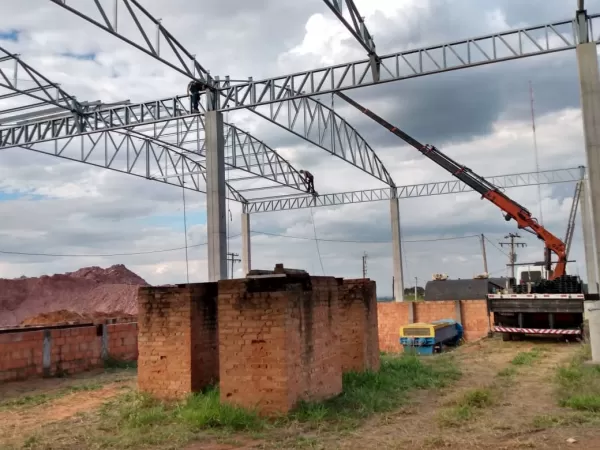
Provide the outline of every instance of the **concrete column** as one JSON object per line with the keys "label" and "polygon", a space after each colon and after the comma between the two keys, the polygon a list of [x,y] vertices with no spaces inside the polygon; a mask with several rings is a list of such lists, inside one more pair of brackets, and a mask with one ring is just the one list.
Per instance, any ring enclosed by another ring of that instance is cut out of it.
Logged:
{"label": "concrete column", "polygon": [[586,269],[588,288],[588,293],[595,294],[599,292],[598,287],[598,269],[596,263],[596,242],[593,230],[591,212],[591,198],[589,194],[588,180],[583,181],[580,200],[581,214],[581,219],[584,242],[584,249],[586,264]]}
{"label": "concrete column", "polygon": [[225,165],[224,161],[225,145],[223,127],[223,113],[216,111],[207,111],[205,115],[206,168],[207,172],[207,227],[208,249],[208,281],[216,281],[227,278],[227,252],[226,229],[226,216]]}
{"label": "concrete column", "polygon": [[[588,192],[584,198],[590,198],[590,203],[582,202],[582,209],[591,206],[586,214],[591,218],[591,236],[600,236],[600,80],[595,42],[581,43],[576,48],[579,75],[582,114],[584,129],[585,145],[588,176]],[[595,245],[590,243],[589,232],[586,241],[586,250],[591,244],[594,251],[593,258],[595,262],[595,267],[599,267],[600,255]]]}
{"label": "concrete column", "polygon": [[590,344],[592,356],[591,362],[594,364],[600,364],[600,302],[594,302],[595,304],[588,311],[588,324],[590,336]]}
{"label": "concrete column", "polygon": [[393,266],[393,274],[395,282],[394,285],[394,297],[396,302],[400,302],[404,300],[403,295],[404,290],[403,275],[402,258],[401,235],[399,209],[399,200],[393,197],[390,201],[391,223],[392,234]]}
{"label": "concrete column", "polygon": [[241,227],[242,237],[242,263],[244,276],[250,272],[251,268],[251,247],[250,224],[250,213],[242,213]]}

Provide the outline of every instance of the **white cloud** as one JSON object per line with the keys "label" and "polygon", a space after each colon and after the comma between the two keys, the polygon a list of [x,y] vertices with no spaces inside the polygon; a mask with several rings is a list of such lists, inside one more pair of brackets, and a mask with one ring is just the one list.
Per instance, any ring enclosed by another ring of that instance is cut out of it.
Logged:
{"label": "white cloud", "polygon": [[[0,250],[28,253],[78,254],[106,254],[140,252],[184,247],[180,189],[20,149],[0,151]],[[252,2],[209,2],[201,8],[190,8],[190,0],[147,0],[143,6],[163,20],[163,24],[215,74],[258,78],[365,57],[362,49],[321,1],[295,2],[262,1],[260,8]],[[139,101],[184,93],[187,81],[183,76],[115,38],[45,0],[0,1],[0,30],[22,29],[20,42],[0,41],[0,45],[21,53],[24,60],[80,99],[114,101],[124,99]],[[539,22],[539,15],[557,20],[573,12],[561,2],[529,9],[507,2],[483,2],[474,8],[471,1],[434,2],[367,0],[357,3],[382,53]],[[391,244],[359,241],[387,241],[390,237],[389,203],[385,201],[319,209],[261,214],[252,215],[253,230],[314,238],[313,216],[318,238],[354,241],[318,243],[326,273],[355,278],[361,274],[361,256],[365,250],[369,255],[369,275],[376,279],[383,295],[392,291]],[[436,92],[449,120],[473,110],[483,113],[493,110],[487,132],[450,138],[442,150],[484,176],[535,170],[530,121],[514,114],[517,106],[497,103],[474,87],[449,107],[443,102],[469,70],[445,76],[428,76],[419,81],[426,91]],[[403,238],[408,241],[484,233],[496,245],[515,225],[504,222],[498,210],[473,193],[401,200]],[[317,189],[322,193],[381,187],[381,182],[244,111],[229,114],[227,118],[267,142],[284,142],[277,150],[300,168],[305,166],[315,174]],[[0,254],[0,276],[8,277],[70,271],[86,265],[125,264],[152,283],[178,283],[186,280],[185,251],[175,250],[170,252],[114,257],[56,257]],[[535,101],[552,103],[538,116],[537,133],[541,169],[572,167],[584,163],[581,116],[578,107],[553,95],[564,87],[549,81],[552,92],[541,90]],[[405,243],[405,285],[411,285],[415,276],[421,285],[435,271],[466,278],[482,271],[479,239],[471,237],[461,240]],[[336,109],[370,141],[399,185],[451,179],[449,175],[401,143],[389,140],[385,131],[337,101]],[[315,242],[255,234],[252,239],[253,267],[269,268],[277,262],[322,273]],[[206,248],[206,228],[199,214],[206,208],[203,194],[188,194],[189,269],[192,282],[207,279]],[[544,222],[557,236],[563,236],[570,205],[571,185],[544,186],[541,191]],[[388,87],[372,88],[368,107],[391,119],[413,111],[402,96],[417,84],[399,81],[392,97],[381,97]],[[560,54],[512,66],[511,82],[526,89],[528,76],[568,64],[574,74],[573,60],[564,62]],[[508,94],[507,73],[498,65],[475,73],[497,86],[500,96]],[[538,215],[537,187],[506,191]],[[500,275],[505,271],[506,256],[488,243],[489,268]],[[520,260],[541,259],[542,248],[538,240],[528,237],[529,246],[520,252]],[[575,270],[583,271],[583,250],[578,227],[572,251]],[[231,202],[230,235],[240,234],[240,206]],[[5,200],[1,193],[39,194],[45,198]],[[95,61],[78,60],[60,55],[66,53],[97,53]],[[416,119],[425,124],[440,107],[434,100],[431,108]],[[240,237],[230,239],[230,251],[241,253]],[[119,25],[131,37],[134,30],[130,22]],[[528,99],[525,95],[516,103],[526,110]],[[15,105],[3,99],[0,110]],[[241,276],[241,265],[237,263],[235,276]],[[269,189],[258,196],[273,195]]]}

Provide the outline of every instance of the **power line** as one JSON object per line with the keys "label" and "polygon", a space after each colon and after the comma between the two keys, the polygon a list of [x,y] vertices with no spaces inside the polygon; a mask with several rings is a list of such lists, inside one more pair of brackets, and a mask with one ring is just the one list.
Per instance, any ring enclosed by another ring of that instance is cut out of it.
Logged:
{"label": "power line", "polygon": [[[186,247],[176,247],[178,248],[173,248],[157,250],[137,252],[102,254],[62,254],[21,252],[0,250],[0,254],[6,254],[26,256],[37,256],[60,257],[103,257],[126,256],[144,255],[158,253],[164,253],[174,251],[185,250]],[[191,245],[186,246],[188,249],[207,245],[207,242]],[[238,234],[230,237],[232,238],[240,236],[242,234]]]}
{"label": "power line", "polygon": [[[252,230],[252,233],[278,237],[303,240],[315,240],[323,242],[357,243],[366,244],[364,243],[381,244],[387,244],[391,242],[391,240],[384,241],[356,240],[332,239],[317,238],[317,239],[309,237],[294,236],[260,231],[256,230]],[[466,239],[475,237],[479,238],[481,235],[469,235],[467,236],[427,239],[411,240],[402,240],[402,243],[431,242]]]}
{"label": "power line", "polygon": [[[31,252],[20,252],[16,251],[0,250],[0,254],[16,255],[21,256],[35,256],[58,257],[107,257],[143,255],[176,251],[199,247],[207,245],[207,241],[203,243],[189,245],[186,247],[181,247],[135,252],[97,254],[65,254],[53,253]],[[277,237],[302,240],[312,240],[324,242],[356,243],[365,244],[372,243],[385,244],[392,241],[370,241],[366,240],[362,241],[358,240],[327,239],[296,236],[265,232],[256,230],[252,230],[252,234],[260,234]],[[403,243],[432,242],[466,239],[481,236],[479,235],[470,235],[466,236],[442,238],[411,240],[402,240]],[[487,240],[497,249],[505,255],[508,255],[501,250],[491,241],[486,237]],[[229,239],[240,237],[241,233],[230,235]]]}
{"label": "power line", "polygon": [[506,256],[510,256],[505,252],[486,236],[484,236],[485,240],[486,240],[495,248],[500,252]]}
{"label": "power line", "polygon": [[321,268],[323,275],[325,275],[325,273],[321,256],[319,246],[318,244],[319,240],[317,237],[316,227],[313,213],[312,208],[308,208],[310,209],[311,219],[313,227],[314,235],[314,239],[316,246],[318,256]]}

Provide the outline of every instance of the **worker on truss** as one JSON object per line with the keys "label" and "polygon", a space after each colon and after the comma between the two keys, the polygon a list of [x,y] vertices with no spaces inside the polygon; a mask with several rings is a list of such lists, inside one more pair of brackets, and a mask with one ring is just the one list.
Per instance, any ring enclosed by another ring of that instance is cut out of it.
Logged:
{"label": "worker on truss", "polygon": [[200,92],[207,89],[207,85],[199,81],[195,80],[191,80],[187,88],[187,93],[190,97],[191,105],[191,113],[199,113],[198,107],[200,98]]}
{"label": "worker on truss", "polygon": [[304,176],[304,181],[307,186],[307,192],[313,194],[311,195],[315,195],[314,182],[314,177],[309,171],[301,170],[298,172]]}

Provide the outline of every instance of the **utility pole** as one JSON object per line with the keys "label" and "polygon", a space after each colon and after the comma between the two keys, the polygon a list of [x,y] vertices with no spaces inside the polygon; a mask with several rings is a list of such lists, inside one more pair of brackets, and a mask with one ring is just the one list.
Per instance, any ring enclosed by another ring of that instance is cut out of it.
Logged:
{"label": "utility pole", "polygon": [[241,259],[238,259],[234,257],[239,256],[237,253],[233,253],[229,252],[228,254],[227,252],[227,261],[231,262],[231,268],[230,279],[233,279],[234,267],[234,263],[239,262],[241,262]]}
{"label": "utility pole", "polygon": [[368,256],[366,252],[365,251],[362,257],[362,278],[365,279],[367,278],[367,260]]}
{"label": "utility pole", "polygon": [[526,247],[528,244],[520,242],[515,242],[515,239],[521,239],[521,236],[515,233],[510,233],[504,238],[510,240],[510,242],[501,242],[500,244],[503,248],[504,244],[510,246],[509,261],[509,265],[511,268],[511,278],[515,279],[515,270],[516,256],[515,247]]}
{"label": "utility pole", "polygon": [[485,241],[485,237],[483,233],[482,233],[480,237],[481,243],[481,247],[482,255],[483,259],[484,271],[487,275],[488,271],[488,268],[486,252]]}
{"label": "utility pole", "polygon": [[418,292],[417,291],[418,279],[419,278],[415,277],[415,282],[414,293],[414,297],[415,303],[417,300],[417,296]]}

